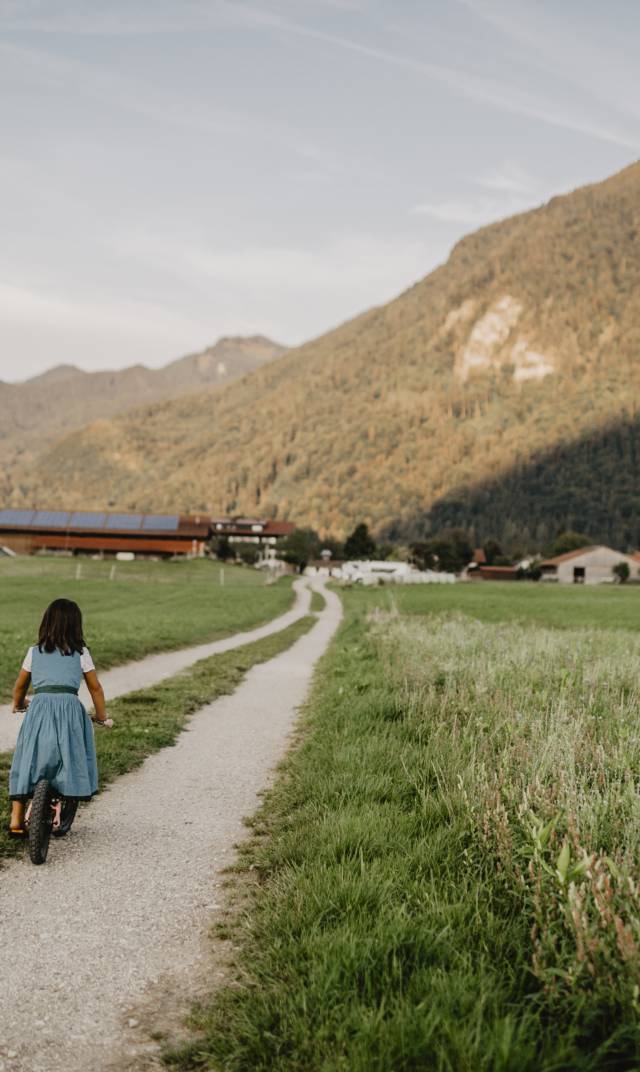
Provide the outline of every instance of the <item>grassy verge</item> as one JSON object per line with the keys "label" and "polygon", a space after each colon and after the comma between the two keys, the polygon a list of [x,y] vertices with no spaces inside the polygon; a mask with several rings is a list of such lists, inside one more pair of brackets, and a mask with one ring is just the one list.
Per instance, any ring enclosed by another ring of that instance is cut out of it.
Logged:
{"label": "grassy verge", "polygon": [[463,617],[419,619],[380,614],[367,622],[358,593],[346,595],[348,617],[320,670],[307,712],[304,736],[260,812],[240,861],[249,891],[228,925],[238,951],[238,979],[193,1016],[198,1039],[166,1059],[172,1068],[264,1072],[408,1072],[419,1068],[446,1072],[565,1072],[640,1068],[640,758],[638,666],[640,639],[634,634],[481,623]]}
{"label": "grassy verge", "polygon": [[[204,660],[153,687],[128,694],[109,702],[109,714],[116,724],[112,730],[96,730],[96,746],[102,787],[141,764],[147,756],[173,743],[192,713],[220,696],[231,693],[251,667],[274,657],[289,647],[316,623],[313,617],[307,616],[280,632],[248,645]],[[3,752],[0,756],[0,813],[8,815],[8,783],[11,755]],[[24,851],[22,843],[8,840],[4,823],[0,829],[0,857]]]}
{"label": "grassy verge", "polygon": [[326,608],[326,601],[321,592],[314,590],[311,595],[310,610],[311,613],[320,613]]}
{"label": "grassy verge", "polygon": [[[0,702],[7,700],[27,647],[35,642],[42,613],[50,600],[62,596],[76,600],[83,610],[86,639],[93,652],[99,670],[155,652],[187,646],[255,627],[286,611],[292,602],[291,577],[268,585],[259,571],[204,561],[168,563],[118,563],[114,581],[109,580],[110,563],[36,559],[8,560],[0,563]],[[79,580],[74,571],[81,568]]]}

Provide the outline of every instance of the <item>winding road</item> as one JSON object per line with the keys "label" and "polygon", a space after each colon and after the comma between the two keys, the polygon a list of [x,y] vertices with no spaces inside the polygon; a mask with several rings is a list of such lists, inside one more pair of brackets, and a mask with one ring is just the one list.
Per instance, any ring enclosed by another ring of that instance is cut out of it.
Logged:
{"label": "winding road", "polygon": [[[212,985],[223,966],[215,961],[215,949],[207,936],[221,899],[222,870],[234,860],[234,845],[243,837],[243,817],[253,812],[276,764],[285,752],[298,709],[306,697],[317,660],[324,653],[341,619],[341,604],[336,594],[323,589],[327,604],[314,627],[284,653],[251,669],[237,690],[198,711],[174,745],[148,758],[141,768],[119,779],[80,813],[69,838],[53,844],[47,865],[35,868],[25,858],[10,864],[0,872],[0,1072],[122,1072],[126,1069],[157,1068],[158,1043],[151,1039],[150,1030],[161,1031]],[[244,636],[243,644],[284,626],[307,610],[309,595],[305,585],[292,612]],[[194,649],[199,657],[236,646],[238,636]],[[162,678],[177,670],[174,660],[184,652],[154,657]],[[139,671],[135,672],[135,688],[142,684]]]}

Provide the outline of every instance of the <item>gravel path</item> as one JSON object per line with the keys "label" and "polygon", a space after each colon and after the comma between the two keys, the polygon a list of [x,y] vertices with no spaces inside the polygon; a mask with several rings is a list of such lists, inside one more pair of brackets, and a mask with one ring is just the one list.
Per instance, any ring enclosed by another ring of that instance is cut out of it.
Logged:
{"label": "gravel path", "polygon": [[[296,580],[293,586],[296,596],[294,604],[290,611],[250,631],[233,634],[223,639],[169,652],[160,653],[101,672],[98,664],[98,672],[108,700],[138,689],[149,687],[206,657],[240,647],[284,629],[308,613],[310,601],[310,591],[304,581]],[[12,750],[15,745],[22,717],[11,712],[11,705],[1,705],[0,710],[0,752]],[[83,684],[79,695],[86,706],[92,706],[88,692]]]}
{"label": "gravel path", "polygon": [[287,738],[308,689],[315,662],[325,650],[342,616],[340,600],[326,591],[327,607],[312,630],[281,655],[252,669],[233,695],[222,698],[198,712],[174,745],[150,757],[139,770],[120,778],[80,814],[68,840],[53,843],[47,864],[38,868],[23,859],[6,867],[0,875],[0,1070],[11,1072],[121,1072],[133,1066],[154,1067],[157,1048],[142,1025],[160,1027],[175,1008],[196,997],[206,978],[210,986],[220,968],[207,935],[221,897],[222,871],[233,859],[233,846],[243,835],[242,817],[253,812],[274,766],[286,750]]}

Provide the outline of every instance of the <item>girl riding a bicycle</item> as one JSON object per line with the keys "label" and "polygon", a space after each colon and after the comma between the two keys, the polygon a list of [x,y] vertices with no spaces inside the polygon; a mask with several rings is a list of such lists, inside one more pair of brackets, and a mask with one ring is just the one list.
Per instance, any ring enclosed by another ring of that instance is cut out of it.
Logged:
{"label": "girl riding a bicycle", "polygon": [[[91,656],[84,642],[81,610],[74,601],[57,598],[45,611],[39,630],[38,643],[29,649],[15,684],[13,695],[13,712],[27,711],[18,738],[10,773],[10,792],[12,811],[9,829],[10,837],[26,838],[25,805],[40,779],[46,779],[61,797],[88,800],[98,791],[98,775],[93,731],[85,708],[77,696],[83,675],[95,708],[94,722],[110,725],[106,715],[104,692],[97,676]],[[34,697],[27,701],[27,692],[32,682]]]}

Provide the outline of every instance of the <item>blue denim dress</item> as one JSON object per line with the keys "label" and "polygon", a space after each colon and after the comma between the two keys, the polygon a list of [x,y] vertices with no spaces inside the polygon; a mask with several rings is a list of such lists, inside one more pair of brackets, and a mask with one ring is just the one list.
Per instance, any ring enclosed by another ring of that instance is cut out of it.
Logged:
{"label": "blue denim dress", "polygon": [[45,777],[61,795],[88,800],[98,790],[98,775],[92,723],[77,694],[83,676],[79,654],[63,655],[58,651],[51,653],[41,652],[36,645],[32,649],[32,684],[35,692],[21,726],[10,772],[10,796],[14,799],[23,799],[31,795],[38,781]]}

